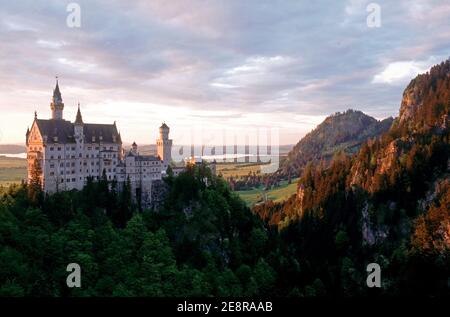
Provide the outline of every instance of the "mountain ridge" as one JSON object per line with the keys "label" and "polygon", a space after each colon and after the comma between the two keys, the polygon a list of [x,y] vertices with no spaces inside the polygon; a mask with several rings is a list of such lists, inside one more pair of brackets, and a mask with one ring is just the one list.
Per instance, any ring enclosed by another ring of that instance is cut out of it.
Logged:
{"label": "mountain ridge", "polygon": [[316,162],[323,160],[329,162],[335,153],[341,151],[348,154],[352,154],[356,152],[362,144],[371,138],[377,137],[389,129],[394,119],[390,117],[383,120],[378,120],[358,110],[349,109],[341,113],[341,111],[329,116],[315,128],[301,139],[288,154],[286,160],[283,161],[278,171],[280,175],[299,175],[309,162]]}

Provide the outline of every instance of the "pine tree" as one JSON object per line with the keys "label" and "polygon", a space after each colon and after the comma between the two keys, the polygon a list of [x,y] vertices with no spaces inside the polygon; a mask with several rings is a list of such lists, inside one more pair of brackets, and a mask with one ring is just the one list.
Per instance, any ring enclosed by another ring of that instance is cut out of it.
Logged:
{"label": "pine tree", "polygon": [[131,181],[128,175],[127,180],[124,184],[121,192],[120,199],[119,213],[115,222],[121,227],[125,227],[127,221],[131,218],[132,214],[132,204],[131,185]]}
{"label": "pine tree", "polygon": [[37,205],[42,201],[43,195],[41,179],[42,171],[41,165],[38,159],[35,159],[32,166],[31,171],[31,177],[28,186],[28,198],[32,205]]}

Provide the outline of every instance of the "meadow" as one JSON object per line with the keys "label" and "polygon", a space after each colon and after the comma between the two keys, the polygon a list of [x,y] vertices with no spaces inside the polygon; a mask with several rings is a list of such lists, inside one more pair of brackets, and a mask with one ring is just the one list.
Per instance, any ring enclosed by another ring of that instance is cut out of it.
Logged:
{"label": "meadow", "polygon": [[261,174],[261,166],[268,163],[218,163],[216,170],[217,175],[222,175],[225,180],[230,177],[237,178],[249,175],[249,173],[254,173],[257,175]]}
{"label": "meadow", "polygon": [[291,196],[296,193],[297,188],[297,184],[298,178],[292,180],[290,185],[287,180],[281,181],[280,186],[269,190],[264,190],[264,186],[259,186],[261,187],[255,189],[249,190],[236,191],[240,198],[244,200],[249,207],[261,202],[271,200],[275,202],[281,202],[285,200]]}
{"label": "meadow", "polygon": [[8,186],[15,183],[19,183],[27,177],[27,163],[26,159],[8,157],[4,156],[0,156],[0,186]]}

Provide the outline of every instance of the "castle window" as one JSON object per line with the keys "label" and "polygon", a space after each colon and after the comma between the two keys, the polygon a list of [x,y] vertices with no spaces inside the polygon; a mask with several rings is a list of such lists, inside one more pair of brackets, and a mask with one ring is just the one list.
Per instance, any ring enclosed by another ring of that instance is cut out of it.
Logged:
{"label": "castle window", "polygon": [[55,149],[52,147],[50,147],[50,151],[53,151]]}
{"label": "castle window", "polygon": [[60,151],[61,149],[61,147],[58,147],[57,150]]}
{"label": "castle window", "polygon": [[54,168],[54,164],[50,164],[50,168]]}
{"label": "castle window", "polygon": [[59,154],[58,159],[61,159],[61,156]]}
{"label": "castle window", "polygon": [[55,157],[53,155],[49,158],[53,159]]}
{"label": "castle window", "polygon": [[79,158],[82,158],[82,154],[80,152],[79,154]]}

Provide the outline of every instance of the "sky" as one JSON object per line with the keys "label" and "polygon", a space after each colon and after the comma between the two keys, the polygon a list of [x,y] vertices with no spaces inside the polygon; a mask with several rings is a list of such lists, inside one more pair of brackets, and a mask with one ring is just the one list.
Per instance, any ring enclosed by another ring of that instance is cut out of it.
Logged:
{"label": "sky", "polygon": [[[218,0],[80,1],[0,0],[0,144],[24,143],[26,129],[32,124],[35,110],[41,119],[50,118],[50,102],[57,75],[65,107],[63,118],[74,121],[79,101],[85,123],[117,123],[124,141],[145,144],[155,143],[159,126],[165,121],[170,127],[174,143],[184,142],[193,129],[206,137],[214,131],[233,131],[238,134],[261,129],[277,130],[279,144],[294,144],[328,115],[351,108],[360,110],[378,119],[398,115],[403,90],[413,77],[450,56],[450,1],[377,1],[349,0],[345,1],[253,0]],[[80,27],[66,22],[73,12],[66,10],[71,2],[79,6]],[[378,28],[369,24],[375,13]]]}

